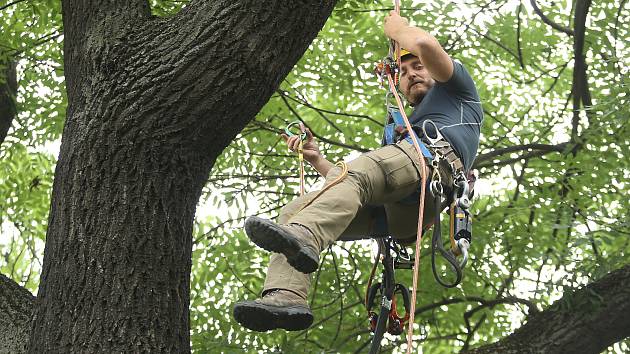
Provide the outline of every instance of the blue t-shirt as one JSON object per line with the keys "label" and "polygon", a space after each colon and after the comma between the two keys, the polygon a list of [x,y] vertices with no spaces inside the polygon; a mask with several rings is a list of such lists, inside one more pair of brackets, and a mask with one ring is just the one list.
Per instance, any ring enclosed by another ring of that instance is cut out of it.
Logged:
{"label": "blue t-shirt", "polygon": [[[462,161],[466,171],[470,169],[475,159],[478,147],[480,134],[480,127],[483,120],[483,112],[480,99],[473,80],[470,75],[461,63],[453,61],[454,69],[452,77],[446,82],[437,82],[427,93],[421,102],[415,108],[409,119],[419,137],[422,136],[422,123],[427,119],[432,120],[446,140],[451,144]],[[436,137],[431,124],[426,124],[429,136]]]}

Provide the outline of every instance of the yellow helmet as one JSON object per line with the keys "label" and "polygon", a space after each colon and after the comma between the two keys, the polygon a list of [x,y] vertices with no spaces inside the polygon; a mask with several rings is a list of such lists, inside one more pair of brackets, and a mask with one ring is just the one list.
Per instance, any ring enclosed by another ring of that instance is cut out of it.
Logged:
{"label": "yellow helmet", "polygon": [[400,57],[402,60],[405,56],[410,55],[415,56],[414,54],[403,48],[401,48],[400,51]]}

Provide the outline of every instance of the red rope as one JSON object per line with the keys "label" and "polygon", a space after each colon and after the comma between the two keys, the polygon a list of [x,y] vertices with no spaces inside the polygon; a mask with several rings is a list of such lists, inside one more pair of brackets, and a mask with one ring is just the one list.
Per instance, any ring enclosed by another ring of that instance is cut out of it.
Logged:
{"label": "red rope", "polygon": [[389,87],[395,98],[407,129],[410,133],[413,144],[420,158],[421,172],[421,176],[422,180],[421,185],[421,190],[419,203],[420,205],[418,218],[417,237],[415,252],[413,282],[411,306],[407,335],[407,354],[411,354],[413,331],[413,327],[416,303],[420,258],[420,248],[422,237],[422,230],[424,210],[424,203],[426,192],[426,186],[427,174],[425,161],[419,144],[404,110],[401,100],[396,90],[393,79],[390,72],[388,76]]}
{"label": "red rope", "polygon": [[[398,107],[406,126],[407,130],[412,138],[413,144],[420,158],[421,172],[421,190],[419,204],[420,205],[418,218],[417,237],[415,251],[413,282],[412,295],[407,334],[407,354],[411,354],[413,339],[413,328],[415,313],[417,293],[419,278],[420,252],[421,243],[422,239],[424,207],[424,203],[426,192],[426,187],[427,175],[426,166],[422,152],[416,136],[408,119],[402,103],[397,91],[396,87],[398,83],[398,76],[395,72],[396,77],[392,79],[392,73],[388,72],[388,78],[389,88],[396,100]],[[393,54],[396,59],[397,66],[399,69],[401,64],[400,51],[400,45],[396,42],[392,40],[393,44],[390,48],[390,55]],[[400,14],[400,0],[394,0],[394,8],[396,13]],[[394,52],[392,53],[392,47]]]}

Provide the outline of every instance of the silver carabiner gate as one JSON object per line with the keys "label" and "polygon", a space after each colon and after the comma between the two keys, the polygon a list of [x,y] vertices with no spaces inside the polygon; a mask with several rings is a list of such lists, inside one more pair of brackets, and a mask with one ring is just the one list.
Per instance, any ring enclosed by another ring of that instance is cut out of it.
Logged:
{"label": "silver carabiner gate", "polygon": [[[436,124],[436,123],[429,119],[427,119],[422,123],[422,128],[424,136],[429,142],[431,146],[435,146],[435,144],[441,140],[445,140],[444,138],[440,132]],[[437,137],[433,138],[427,133],[426,127],[427,123],[432,124],[435,129],[436,136]]]}
{"label": "silver carabiner gate", "polygon": [[464,238],[460,238],[462,239],[457,240],[457,246],[462,256],[462,260],[459,265],[461,269],[464,269],[467,263],[469,256],[468,250],[470,246],[470,244],[468,240]]}

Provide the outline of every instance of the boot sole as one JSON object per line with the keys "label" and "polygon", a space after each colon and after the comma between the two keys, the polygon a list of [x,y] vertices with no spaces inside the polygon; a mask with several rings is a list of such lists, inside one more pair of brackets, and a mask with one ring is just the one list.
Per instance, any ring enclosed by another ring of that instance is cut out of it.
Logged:
{"label": "boot sole", "polygon": [[319,265],[319,254],[312,248],[304,245],[294,236],[279,226],[267,220],[256,217],[249,217],[245,223],[245,230],[248,236],[255,244],[264,249],[271,252],[281,253],[286,256],[288,262],[292,267],[301,272],[307,274],[316,271]]}
{"label": "boot sole", "polygon": [[313,315],[308,309],[302,306],[278,307],[261,304],[249,300],[248,302],[238,303],[234,306],[233,314],[235,319],[243,326],[251,330],[259,332],[264,332],[279,328],[289,331],[297,331],[306,329],[310,327],[313,321]]}

